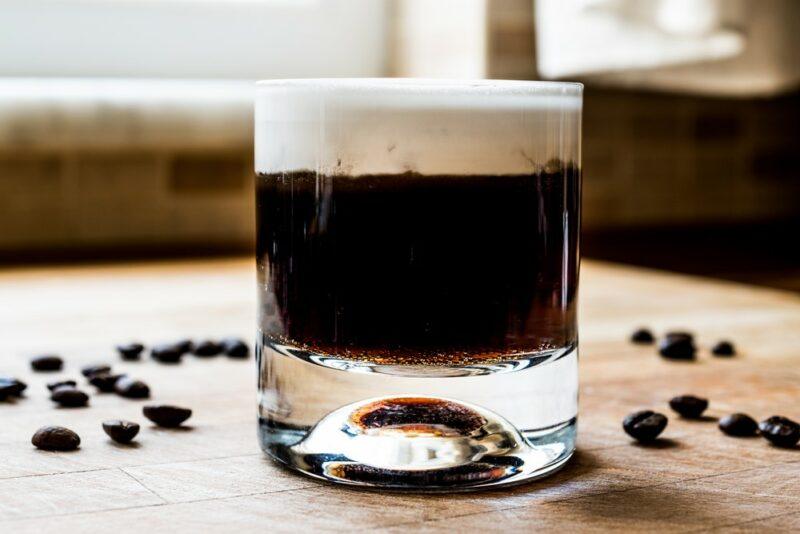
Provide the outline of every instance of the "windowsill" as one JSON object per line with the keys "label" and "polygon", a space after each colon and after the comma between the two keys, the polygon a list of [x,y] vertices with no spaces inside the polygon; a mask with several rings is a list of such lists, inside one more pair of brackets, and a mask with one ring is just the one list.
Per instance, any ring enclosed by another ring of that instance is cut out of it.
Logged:
{"label": "windowsill", "polygon": [[0,78],[0,150],[26,151],[75,150],[165,149],[186,147],[199,148],[239,148],[252,144],[252,114],[254,86],[251,81],[114,79]]}

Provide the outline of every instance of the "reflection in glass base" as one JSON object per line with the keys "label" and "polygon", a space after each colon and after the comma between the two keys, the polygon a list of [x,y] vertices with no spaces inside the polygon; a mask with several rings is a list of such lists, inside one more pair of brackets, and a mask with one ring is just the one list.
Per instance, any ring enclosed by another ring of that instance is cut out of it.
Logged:
{"label": "reflection in glass base", "polygon": [[311,476],[351,485],[420,491],[454,491],[511,485],[548,475],[561,467],[573,454],[576,428],[575,418],[549,428],[521,432],[505,419],[481,407],[441,397],[392,396],[366,400],[346,405],[330,413],[311,429],[279,428],[262,420],[260,428],[262,446],[270,455],[291,467]]}

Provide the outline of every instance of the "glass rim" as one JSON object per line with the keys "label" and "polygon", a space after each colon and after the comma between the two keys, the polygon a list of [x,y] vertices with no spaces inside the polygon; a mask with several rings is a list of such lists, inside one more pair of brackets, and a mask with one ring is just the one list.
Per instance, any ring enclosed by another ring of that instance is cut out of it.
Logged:
{"label": "glass rim", "polygon": [[475,79],[401,78],[382,77],[384,78],[315,78],[269,79],[256,81],[257,90],[288,89],[295,89],[303,91],[367,94],[405,94],[434,95],[438,94],[459,95],[486,95],[490,94],[528,96],[582,96],[584,87],[582,83],[567,81],[546,81]]}

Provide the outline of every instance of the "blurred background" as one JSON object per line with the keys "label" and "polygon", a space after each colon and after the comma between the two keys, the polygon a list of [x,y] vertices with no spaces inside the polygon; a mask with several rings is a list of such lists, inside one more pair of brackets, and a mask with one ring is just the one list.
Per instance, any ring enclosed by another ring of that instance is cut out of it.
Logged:
{"label": "blurred background", "polygon": [[0,9],[0,265],[16,265],[249,253],[254,243],[252,128],[253,80],[292,77],[407,77],[565,79],[586,83],[584,126],[584,256],[800,290],[800,4],[795,0],[210,0],[3,0]]}

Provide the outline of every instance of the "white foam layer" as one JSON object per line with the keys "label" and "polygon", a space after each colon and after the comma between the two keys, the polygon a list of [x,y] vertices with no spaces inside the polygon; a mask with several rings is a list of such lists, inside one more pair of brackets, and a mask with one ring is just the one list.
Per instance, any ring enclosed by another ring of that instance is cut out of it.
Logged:
{"label": "white foam layer", "polygon": [[511,174],[528,172],[552,158],[576,162],[580,160],[580,121],[582,101],[581,84],[547,82],[415,80],[377,79],[373,80],[295,80],[260,82],[256,103],[256,171],[266,173],[308,169],[327,174],[357,175],[386,173],[391,174],[411,171],[423,174]]}

